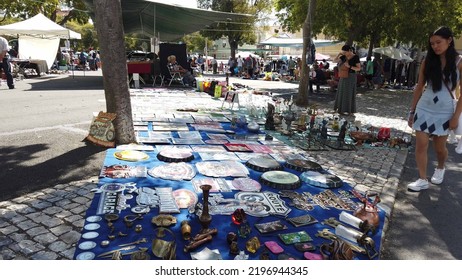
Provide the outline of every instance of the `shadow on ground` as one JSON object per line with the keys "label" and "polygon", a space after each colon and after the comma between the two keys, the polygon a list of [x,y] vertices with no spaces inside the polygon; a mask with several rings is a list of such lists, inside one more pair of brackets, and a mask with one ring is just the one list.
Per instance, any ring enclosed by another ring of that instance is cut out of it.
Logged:
{"label": "shadow on ground", "polygon": [[41,77],[35,78],[30,84],[32,88],[27,91],[54,91],[67,90],[71,91],[80,90],[104,90],[103,80],[103,76],[81,76],[81,72],[78,76],[73,76],[70,73],[68,77],[50,76]]}
{"label": "shadow on ground", "polygon": [[2,160],[0,164],[0,201],[6,200],[28,193],[55,185],[79,180],[90,175],[99,174],[100,164],[91,164],[95,162],[95,157],[101,156],[105,150],[99,147],[88,145],[81,146],[52,158],[36,164],[31,164],[31,162],[37,161],[37,154],[50,150],[47,144],[35,144],[21,147],[15,146],[5,146],[0,148],[0,156]]}

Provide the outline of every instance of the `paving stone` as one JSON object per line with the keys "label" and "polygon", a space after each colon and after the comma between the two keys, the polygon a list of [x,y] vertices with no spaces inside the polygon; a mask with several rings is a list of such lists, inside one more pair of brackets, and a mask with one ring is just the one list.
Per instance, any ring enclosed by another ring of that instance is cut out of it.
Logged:
{"label": "paving stone", "polygon": [[78,195],[74,193],[69,193],[63,197],[67,199],[72,199],[78,197]]}
{"label": "paving stone", "polygon": [[56,189],[61,190],[66,188],[68,186],[65,184],[59,184],[55,186],[54,189]]}
{"label": "paving stone", "polygon": [[62,224],[62,225],[57,226],[50,229],[50,230],[54,235],[59,236],[72,230],[72,227],[67,225]]}
{"label": "paving stone", "polygon": [[[6,227],[10,225],[10,223],[5,219],[1,219],[0,217],[0,228]],[[1,212],[0,214],[1,216]]]}
{"label": "paving stone", "polygon": [[40,210],[43,209],[53,206],[52,205],[51,203],[46,201],[37,200],[33,202],[32,202],[31,206]]}
{"label": "paving stone", "polygon": [[78,232],[74,231],[70,231],[60,236],[60,239],[68,244],[74,244],[78,242],[81,236],[82,235]]}
{"label": "paving stone", "polygon": [[29,198],[25,196],[21,196],[16,198],[15,198],[11,200],[13,202],[17,204],[21,204],[26,202],[30,202],[30,198]]}
{"label": "paving stone", "polygon": [[65,205],[60,206],[64,209],[67,210],[69,210],[80,206],[80,204],[76,203],[69,203]]}
{"label": "paving stone", "polygon": [[75,248],[73,247],[60,253],[59,255],[63,257],[61,258],[68,260],[72,260],[75,252]]}
{"label": "paving stone", "polygon": [[12,225],[9,226],[0,228],[0,233],[5,234],[3,235],[8,235],[19,230],[18,228]]}
{"label": "paving stone", "polygon": [[37,211],[33,208],[31,207],[27,207],[25,208],[24,208],[16,210],[17,212],[26,215],[24,214],[29,214],[34,212]]}
{"label": "paving stone", "polygon": [[72,245],[66,243],[62,241],[58,240],[58,241],[52,243],[48,246],[49,250],[50,250],[54,252],[59,253],[69,249]]}
{"label": "paving stone", "polygon": [[0,236],[0,248],[1,248],[13,243],[14,241],[10,238],[9,238],[6,236]]}
{"label": "paving stone", "polygon": [[20,240],[22,241],[18,242],[18,245],[20,249],[20,253],[25,254],[23,255],[29,256],[34,253],[42,250],[46,248],[43,245],[39,244],[38,243],[31,240]]}
{"label": "paving stone", "polygon": [[17,226],[18,227],[25,231],[26,231],[33,228],[37,226],[38,224],[30,220],[25,220],[25,221],[18,223]]}
{"label": "paving stone", "polygon": [[28,235],[33,237],[36,236],[49,232],[45,227],[41,226],[37,226],[37,227],[32,228],[26,231],[26,232]]}
{"label": "paving stone", "polygon": [[69,209],[72,213],[76,214],[80,214],[85,212],[87,209],[88,208],[84,205],[80,205],[82,206],[79,206],[75,208]]}
{"label": "paving stone", "polygon": [[73,215],[71,216],[65,217],[64,220],[70,223],[73,223],[74,222],[82,219],[82,216],[78,215]]}
{"label": "paving stone", "polygon": [[72,212],[65,210],[63,210],[59,212],[54,215],[57,218],[62,219],[71,215],[73,215],[73,213],[70,213]]}
{"label": "paving stone", "polygon": [[25,216],[37,223],[41,223],[43,221],[50,219],[51,217],[41,212],[36,212],[32,213]]}
{"label": "paving stone", "polygon": [[[62,199],[62,200],[55,203],[56,206],[61,207],[62,207],[71,203],[72,202],[68,199]],[[66,209],[68,209],[67,207]]]}
{"label": "paving stone", "polygon": [[51,206],[53,207],[49,207],[43,210],[42,212],[49,215],[53,215],[57,213],[61,212],[64,210],[60,207],[56,206]]}
{"label": "paving stone", "polygon": [[81,219],[77,220],[72,223],[73,226],[81,229],[83,228],[84,224],[85,220],[84,222],[84,217],[81,217]]}
{"label": "paving stone", "polygon": [[39,198],[41,199],[51,203],[54,203],[62,199],[63,198],[59,196],[47,195]]}
{"label": "paving stone", "polygon": [[10,238],[12,239],[17,243],[22,240],[26,239],[27,237],[27,235],[23,233],[15,233],[17,232],[10,234],[9,237]]}
{"label": "paving stone", "polygon": [[43,221],[40,223],[46,226],[48,228],[54,227],[60,225],[64,223],[64,221],[58,218],[50,218],[50,219]]}
{"label": "paving stone", "polygon": [[29,205],[25,204],[9,204],[11,205],[7,206],[8,209],[17,212],[17,210],[20,210],[25,208],[29,208]]}
{"label": "paving stone", "polygon": [[48,233],[43,234],[33,237],[33,240],[41,244],[42,245],[46,246],[51,243],[56,241],[59,238],[57,237],[51,233],[48,232]]}
{"label": "paving stone", "polygon": [[8,248],[4,247],[3,249],[0,249],[0,260],[11,260],[15,259],[16,255],[15,252]]}
{"label": "paving stone", "polygon": [[58,255],[56,253],[48,251],[41,251],[32,255],[31,258],[33,260],[56,260],[58,259]]}
{"label": "paving stone", "polygon": [[84,204],[88,203],[89,199],[84,197],[77,197],[71,200],[77,203],[82,204],[86,205]]}

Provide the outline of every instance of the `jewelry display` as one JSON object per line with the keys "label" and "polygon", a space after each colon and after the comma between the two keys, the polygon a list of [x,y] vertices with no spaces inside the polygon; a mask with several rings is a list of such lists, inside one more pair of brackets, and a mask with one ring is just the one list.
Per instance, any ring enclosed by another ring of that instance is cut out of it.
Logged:
{"label": "jewelry display", "polygon": [[176,224],[177,220],[174,216],[170,215],[165,215],[161,214],[156,216],[151,219],[151,223],[152,223],[157,226],[162,227],[167,227]]}

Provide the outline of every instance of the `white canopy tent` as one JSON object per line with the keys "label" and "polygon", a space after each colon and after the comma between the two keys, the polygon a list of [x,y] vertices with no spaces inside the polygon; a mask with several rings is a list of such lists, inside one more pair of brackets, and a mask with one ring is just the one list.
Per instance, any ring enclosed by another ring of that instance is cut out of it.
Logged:
{"label": "white canopy tent", "polygon": [[48,68],[51,67],[55,59],[59,46],[59,39],[80,39],[81,35],[78,33],[57,24],[46,17],[42,14],[39,13],[33,17],[23,21],[7,25],[0,26],[0,35],[17,36],[19,45],[19,58],[24,59],[37,59],[46,61]]}

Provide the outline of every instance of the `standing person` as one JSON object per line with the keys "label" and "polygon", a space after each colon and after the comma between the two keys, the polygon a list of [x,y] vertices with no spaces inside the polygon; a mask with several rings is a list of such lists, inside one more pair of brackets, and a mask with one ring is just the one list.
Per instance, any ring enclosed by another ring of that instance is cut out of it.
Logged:
{"label": "standing person", "polygon": [[14,82],[13,77],[11,71],[11,66],[8,51],[9,51],[8,42],[5,38],[1,37],[0,38],[0,59],[2,62],[2,68],[6,76],[7,80],[7,84],[9,88],[10,89],[14,89]]}
{"label": "standing person", "polygon": [[213,74],[217,74],[218,72],[218,64],[216,59],[216,55],[214,54],[212,59],[211,62],[212,67],[213,71]]}
{"label": "standing person", "polygon": [[237,59],[238,75],[238,77],[241,77],[243,69],[244,60],[242,59],[240,55],[239,55]]}
{"label": "standing person", "polygon": [[374,84],[372,81],[373,76],[374,72],[374,68],[373,63],[370,56],[367,57],[365,76],[366,80],[366,87],[369,89],[374,89]]}
{"label": "standing person", "polygon": [[408,190],[417,192],[429,188],[429,184],[426,173],[427,169],[428,156],[427,153],[431,136],[438,162],[433,175],[430,180],[432,184],[440,184],[444,181],[445,167],[445,161],[447,160],[448,154],[446,143],[449,131],[455,129],[459,124],[458,119],[462,111],[462,103],[459,98],[455,112],[453,100],[455,99],[454,92],[458,83],[461,88],[460,75],[462,68],[461,58],[455,49],[452,31],[447,27],[440,27],[429,36],[427,55],[420,69],[417,85],[414,90],[414,94],[410,109],[408,123],[416,132],[416,141],[415,154],[419,177],[416,181],[407,185]]}
{"label": "standing person", "polygon": [[250,55],[246,58],[245,63],[247,71],[248,77],[250,79],[252,79],[253,75],[254,60],[253,59],[251,55],[249,54]]}
{"label": "standing person", "polygon": [[296,64],[295,59],[294,61],[291,55],[288,62],[289,75],[293,77],[294,77],[294,71],[296,67]]}
{"label": "standing person", "polygon": [[356,102],[357,80],[357,76],[356,72],[361,70],[361,67],[359,58],[353,51],[352,47],[348,45],[344,45],[339,53],[334,60],[334,62],[339,64],[339,67],[347,68],[346,69],[348,72],[348,77],[341,77],[339,81],[335,103],[334,108],[339,114],[346,115],[352,114],[356,113]]}
{"label": "standing person", "polygon": [[204,72],[205,68],[205,61],[202,55],[203,54],[199,54],[197,61],[197,65],[198,64],[200,68],[202,73]]}

